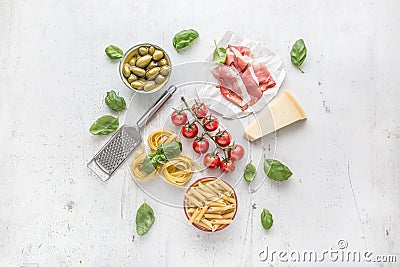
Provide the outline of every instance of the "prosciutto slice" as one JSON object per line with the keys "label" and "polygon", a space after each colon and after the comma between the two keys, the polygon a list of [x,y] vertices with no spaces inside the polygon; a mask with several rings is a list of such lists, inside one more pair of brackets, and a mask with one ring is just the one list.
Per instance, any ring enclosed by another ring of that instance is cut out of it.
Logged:
{"label": "prosciutto slice", "polygon": [[218,81],[221,94],[231,102],[241,107],[242,111],[246,109],[257,102],[262,96],[264,91],[275,86],[276,84],[268,69],[264,63],[251,58],[251,51],[249,48],[242,46],[234,46],[228,45],[226,52],[226,58],[225,65],[220,65],[212,69],[212,73]]}
{"label": "prosciutto slice", "polygon": [[261,91],[264,91],[275,86],[276,84],[275,80],[273,78],[270,73],[265,64],[261,63],[256,64],[252,65],[253,71],[254,69],[254,74],[261,88]]}
{"label": "prosciutto slice", "polygon": [[249,94],[251,99],[250,100],[249,105],[253,105],[255,103],[261,98],[263,93],[258,84],[255,78],[253,70],[253,66],[249,66],[242,75],[242,80]]}
{"label": "prosciutto slice", "polygon": [[[246,103],[250,102],[251,98],[245,85],[242,80],[241,76],[234,68],[225,66],[224,65],[220,65],[212,69],[212,73],[218,81],[220,85],[219,89],[229,90],[235,94],[236,94],[235,99],[236,99],[234,103],[241,107],[245,105]],[[226,96],[226,92],[224,91],[224,94],[221,90],[222,95]],[[236,100],[241,98],[241,101]],[[234,102],[229,99],[231,102]]]}

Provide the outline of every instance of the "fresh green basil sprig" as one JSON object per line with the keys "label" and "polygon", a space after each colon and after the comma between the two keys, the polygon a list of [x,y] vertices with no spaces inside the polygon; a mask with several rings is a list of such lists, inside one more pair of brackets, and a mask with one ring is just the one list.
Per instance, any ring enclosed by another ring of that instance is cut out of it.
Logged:
{"label": "fresh green basil sprig", "polygon": [[214,61],[219,64],[224,64],[226,61],[226,49],[223,47],[218,47],[216,42],[214,39],[215,48],[213,56]]}
{"label": "fresh green basil sprig", "polygon": [[307,49],[306,47],[303,39],[298,39],[294,44],[290,53],[291,57],[291,61],[303,74],[304,72],[300,67],[304,61],[306,57],[307,53]]}
{"label": "fresh green basil sprig", "polygon": [[110,59],[119,59],[123,57],[123,51],[118,47],[114,45],[108,45],[110,46],[106,47],[105,52]]}
{"label": "fresh green basil sprig", "polygon": [[150,229],[154,223],[155,219],[154,212],[152,208],[147,204],[144,202],[139,208],[137,211],[136,216],[136,231],[138,235],[143,235],[147,233]]}
{"label": "fresh green basil sprig", "polygon": [[117,95],[115,91],[113,90],[110,91],[106,93],[105,102],[108,107],[112,110],[116,112],[120,112],[126,109],[126,103],[123,97]]}
{"label": "fresh green basil sprig", "polygon": [[244,180],[249,183],[253,181],[257,173],[256,171],[256,167],[251,162],[247,164],[244,171]]}
{"label": "fresh green basil sprig", "polygon": [[268,230],[272,227],[273,223],[273,218],[271,213],[265,208],[264,208],[261,214],[261,222],[264,229]]}
{"label": "fresh green basil sprig", "polygon": [[187,29],[189,30],[183,30],[177,33],[173,38],[173,45],[176,50],[178,52],[185,48],[186,48],[193,44],[193,42],[197,39],[199,35],[197,31],[192,29]]}
{"label": "fresh green basil sprig", "polygon": [[168,144],[162,144],[158,146],[156,151],[153,153],[147,155],[144,160],[142,166],[142,170],[147,173],[151,173],[152,172],[157,168],[158,164],[164,164],[168,161],[166,160],[172,159],[179,155],[182,151],[182,145],[179,141],[174,141]]}
{"label": "fresh green basil sprig", "polygon": [[264,171],[267,176],[271,179],[277,181],[282,181],[286,180],[290,177],[291,177],[293,173],[292,172],[287,166],[277,160],[273,159],[267,159],[267,157],[264,161]]}
{"label": "fresh green basil sprig", "polygon": [[[107,135],[117,130],[119,125],[119,117],[115,117],[111,115],[104,115],[96,120],[91,126],[89,130],[93,135]],[[106,105],[112,110],[116,112],[120,112],[126,109],[126,103],[123,97],[119,96],[112,90],[106,94],[105,101]]]}
{"label": "fresh green basil sprig", "polygon": [[91,126],[90,128],[90,132],[94,135],[107,135],[117,130],[119,123],[118,117],[116,117],[109,115],[104,115],[96,120]]}

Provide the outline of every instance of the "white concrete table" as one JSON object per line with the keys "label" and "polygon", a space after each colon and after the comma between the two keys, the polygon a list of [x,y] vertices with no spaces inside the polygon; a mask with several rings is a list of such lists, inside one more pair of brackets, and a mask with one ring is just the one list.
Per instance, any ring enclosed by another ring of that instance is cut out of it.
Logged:
{"label": "white concrete table", "polygon": [[[259,254],[263,249],[293,251],[338,249],[338,240],[345,240],[351,250],[370,251],[377,255],[397,255],[397,263],[363,263],[356,266],[398,266],[400,259],[400,96],[399,55],[400,39],[399,24],[400,2],[395,0],[379,1],[201,1],[197,2],[177,1],[122,1],[2,1],[0,7],[0,126],[0,266],[269,266],[270,260],[260,261]],[[132,95],[119,80],[116,64],[107,59],[103,51],[108,44],[115,44],[125,49],[139,42],[151,42],[159,44],[167,50],[175,64],[202,60],[213,50],[213,40],[221,37],[228,30],[232,30],[246,37],[263,42],[281,56],[287,69],[287,76],[282,88],[290,89],[305,109],[309,120],[279,131],[277,158],[288,164],[295,174],[289,181],[279,184],[269,181],[255,194],[244,194],[246,185],[240,184],[240,208],[234,224],[218,234],[206,234],[188,226],[181,210],[167,207],[147,197],[156,214],[156,223],[146,236],[138,236],[135,231],[135,212],[145,197],[123,167],[106,185],[91,176],[85,165],[107,138],[92,136],[87,129],[96,118],[109,112],[103,102],[104,92],[115,89],[128,100]],[[195,28],[201,37],[189,50],[179,54],[172,48],[171,39],[175,33],[184,28]],[[299,38],[305,38],[309,53],[303,66],[305,75],[290,64],[290,45]],[[261,226],[259,216],[264,206],[274,214],[274,226],[267,232]],[[309,266],[309,263],[282,262],[275,260],[272,266]],[[330,265],[327,259],[321,266]]]}

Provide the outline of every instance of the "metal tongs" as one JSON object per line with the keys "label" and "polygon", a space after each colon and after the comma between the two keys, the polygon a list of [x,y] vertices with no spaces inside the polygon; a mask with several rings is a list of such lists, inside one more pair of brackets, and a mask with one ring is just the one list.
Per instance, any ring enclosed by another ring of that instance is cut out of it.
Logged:
{"label": "metal tongs", "polygon": [[142,129],[152,117],[174,93],[178,87],[171,85],[160,97],[142,116],[137,122],[135,126],[123,125],[88,163],[87,166],[90,169],[104,182],[111,178],[114,173],[125,161],[131,153],[142,141],[142,134],[141,136]]}

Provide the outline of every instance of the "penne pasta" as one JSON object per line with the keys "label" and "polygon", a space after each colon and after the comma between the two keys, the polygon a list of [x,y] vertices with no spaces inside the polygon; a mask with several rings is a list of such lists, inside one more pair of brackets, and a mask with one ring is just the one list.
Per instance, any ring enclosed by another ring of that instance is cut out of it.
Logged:
{"label": "penne pasta", "polygon": [[201,210],[201,211],[198,215],[197,217],[196,215],[195,221],[197,222],[201,220],[206,212],[208,208],[208,206],[204,206]]}
{"label": "penne pasta", "polygon": [[189,223],[190,224],[192,224],[200,212],[201,211],[198,207],[194,212],[190,218]]}
{"label": "penne pasta", "polygon": [[221,198],[233,204],[236,204],[236,202],[232,197],[224,196]]}
{"label": "penne pasta", "polygon": [[223,216],[218,214],[207,213],[203,215],[205,216],[204,217],[208,219],[223,219]]}
{"label": "penne pasta", "polygon": [[214,224],[230,224],[232,221],[233,220],[227,219],[213,219],[210,221]]}
{"label": "penne pasta", "polygon": [[227,219],[232,218],[235,212],[234,211],[229,213],[223,214],[221,216],[222,218]]}
{"label": "penne pasta", "polygon": [[216,178],[206,178],[194,184],[187,192],[185,196],[186,212],[189,219],[189,223],[197,226],[204,230],[213,232],[222,229],[231,223],[236,213],[236,195],[234,195],[233,191],[226,182],[223,181]]}

